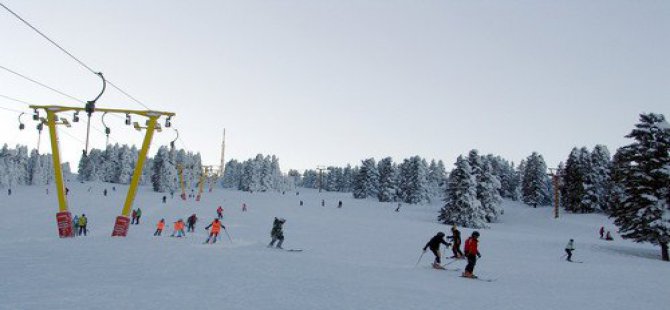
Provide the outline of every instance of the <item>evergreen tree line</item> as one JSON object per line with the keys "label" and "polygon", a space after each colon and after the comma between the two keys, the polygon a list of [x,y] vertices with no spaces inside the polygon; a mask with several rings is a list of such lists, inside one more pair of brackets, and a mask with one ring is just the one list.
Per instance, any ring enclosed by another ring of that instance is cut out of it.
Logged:
{"label": "evergreen tree line", "polygon": [[[47,185],[53,182],[53,161],[51,154],[39,154],[36,149],[31,150],[29,155],[28,146],[17,145],[14,149],[9,148],[5,143],[0,152],[0,187],[6,187],[10,188],[17,185]],[[70,174],[69,163],[63,164],[63,172],[66,176]]]}
{"label": "evergreen tree line", "polygon": [[[199,153],[195,154],[182,149],[172,150],[165,146],[161,146],[153,158],[149,157],[145,161],[140,181],[141,185],[151,184],[153,190],[158,192],[177,191],[180,187],[180,183],[178,169],[182,168],[183,181],[187,189],[196,187],[202,173],[202,165]],[[78,181],[100,181],[121,184],[129,184],[137,162],[139,150],[134,146],[114,144],[116,145],[108,145],[104,151],[99,149],[91,149],[88,154],[82,154],[78,168]]]}
{"label": "evergreen tree line", "polygon": [[477,150],[471,150],[467,157],[459,156],[456,161],[454,169],[449,173],[445,189],[444,204],[438,215],[438,221],[448,224],[474,228],[486,228],[488,223],[496,222],[503,213],[501,206],[503,198],[514,200],[522,199],[526,204],[537,206],[550,203],[550,199],[546,169],[546,165],[541,155],[534,153],[520,163],[519,169],[514,169],[514,164],[507,161],[498,156],[490,155],[483,156],[479,155]]}
{"label": "evergreen tree line", "polygon": [[274,155],[267,155],[259,154],[254,158],[241,162],[233,159],[227,162],[221,182],[223,187],[236,189],[251,192],[262,192],[291,190],[295,188],[295,176],[284,176],[280,170],[279,159]]}

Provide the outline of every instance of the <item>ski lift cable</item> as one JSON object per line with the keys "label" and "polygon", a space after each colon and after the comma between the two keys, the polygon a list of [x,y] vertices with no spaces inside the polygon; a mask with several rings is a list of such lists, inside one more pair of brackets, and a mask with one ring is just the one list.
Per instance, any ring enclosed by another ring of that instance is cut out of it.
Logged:
{"label": "ski lift cable", "polygon": [[24,112],[17,110],[9,108],[1,107],[0,105],[0,109],[15,113],[22,114],[20,113],[24,113]]}
{"label": "ski lift cable", "polygon": [[2,69],[6,71],[16,75],[22,78],[40,86],[48,89],[61,95],[82,103],[86,103],[84,101],[80,99],[63,92],[38,81],[27,76],[10,69],[1,65],[0,64],[0,69]]}
{"label": "ski lift cable", "polygon": [[10,101],[13,101],[14,103],[26,105],[30,105],[31,104],[25,101],[21,100],[8,96],[0,94],[0,98],[1,97]]}
{"label": "ski lift cable", "polygon": [[[0,2],[0,5],[22,22],[33,30],[45,39],[51,43],[78,63],[92,73],[99,76],[99,72],[97,72],[83,62],[47,36],[31,24],[16,13]],[[152,110],[149,107],[110,81],[108,80],[106,81],[114,88],[132,100],[148,110]],[[81,103],[85,103],[83,101],[79,100]]]}

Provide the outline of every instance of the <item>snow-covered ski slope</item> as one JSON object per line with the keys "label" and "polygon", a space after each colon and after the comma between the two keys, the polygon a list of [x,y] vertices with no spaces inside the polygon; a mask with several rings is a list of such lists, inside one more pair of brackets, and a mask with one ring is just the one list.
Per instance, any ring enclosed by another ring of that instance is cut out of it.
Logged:
{"label": "snow-covered ski slope", "polygon": [[[89,237],[58,239],[55,218],[57,207],[54,187],[47,196],[44,187],[18,187],[10,197],[3,191],[0,207],[0,309],[409,309],[590,309],[663,309],[670,304],[670,264],[660,261],[658,248],[645,244],[637,244],[617,238],[611,242],[599,240],[596,234],[601,224],[614,233],[610,220],[600,215],[564,215],[558,220],[553,219],[549,208],[536,209],[506,201],[502,222],[482,231],[480,249],[483,256],[474,272],[482,277],[498,279],[491,283],[460,278],[460,271],[441,271],[429,269],[433,256],[427,252],[419,266],[414,267],[423,246],[439,230],[449,233],[449,227],[435,222],[439,202],[431,206],[403,206],[400,213],[394,212],[396,204],[385,204],[370,200],[353,200],[349,194],[329,193],[300,189],[300,193],[246,193],[219,189],[204,194],[201,202],[178,200],[177,195],[166,204],[161,203],[162,195],[141,187],[135,205],[143,210],[140,226],[131,226],[128,238],[110,238],[115,217],[119,215],[127,187],[98,183],[82,184],[71,182],[69,200],[73,214],[85,213],[89,219]],[[214,245],[202,245],[207,236],[204,227],[214,218],[218,204],[224,207],[224,222],[233,240],[232,244],[225,235]],[[266,249],[274,216],[286,218],[284,248],[301,248],[303,253]],[[183,238],[170,238],[172,222],[196,212],[200,219],[195,233]],[[562,258],[564,246],[571,237],[576,241],[575,260],[585,261],[581,264],[566,263]],[[164,217],[169,225],[161,237],[152,237],[156,222]],[[458,261],[448,266],[462,270],[466,262]],[[243,201],[248,205],[248,213],[240,211]],[[472,230],[462,228],[463,236],[469,236]],[[343,209],[336,208],[338,200],[343,200]],[[108,189],[109,197],[102,196],[103,187]]]}

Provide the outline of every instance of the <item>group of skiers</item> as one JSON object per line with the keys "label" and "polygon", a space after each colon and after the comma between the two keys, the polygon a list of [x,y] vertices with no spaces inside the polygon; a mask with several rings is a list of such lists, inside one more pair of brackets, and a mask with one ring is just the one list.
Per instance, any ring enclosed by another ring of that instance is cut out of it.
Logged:
{"label": "group of skiers", "polygon": [[85,237],[87,234],[87,222],[88,222],[87,218],[85,214],[82,214],[81,217],[75,215],[72,221],[74,230],[74,234],[77,236],[81,236],[83,234]]}
{"label": "group of skiers", "polygon": [[142,212],[140,208],[138,207],[137,209],[133,209],[131,215],[131,224],[139,225],[140,223],[140,218],[142,214]]}
{"label": "group of skiers", "polygon": [[452,243],[450,243],[444,240],[445,233],[439,232],[427,242],[423,249],[424,254],[429,248],[435,257],[433,268],[440,269],[445,269],[441,262],[440,244],[443,244],[448,247],[451,246],[453,255],[451,258],[458,259],[467,258],[468,263],[462,275],[463,277],[476,278],[474,274],[474,270],[477,260],[481,255],[478,249],[478,239],[480,235],[479,231],[474,231],[471,236],[471,237],[466,240],[464,248],[464,254],[460,249],[461,239],[460,232],[455,225],[451,229],[452,235],[446,238],[451,239]]}

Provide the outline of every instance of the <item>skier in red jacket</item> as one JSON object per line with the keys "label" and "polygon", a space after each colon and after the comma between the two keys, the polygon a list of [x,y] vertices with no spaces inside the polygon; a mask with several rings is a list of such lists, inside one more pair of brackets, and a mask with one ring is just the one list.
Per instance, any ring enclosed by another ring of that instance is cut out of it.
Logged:
{"label": "skier in red jacket", "polygon": [[478,250],[478,238],[480,235],[478,231],[474,231],[471,236],[471,237],[466,240],[464,248],[465,252],[465,256],[467,257],[468,263],[462,275],[464,277],[472,278],[476,278],[473,273],[476,264],[477,258],[481,258],[481,254]]}

